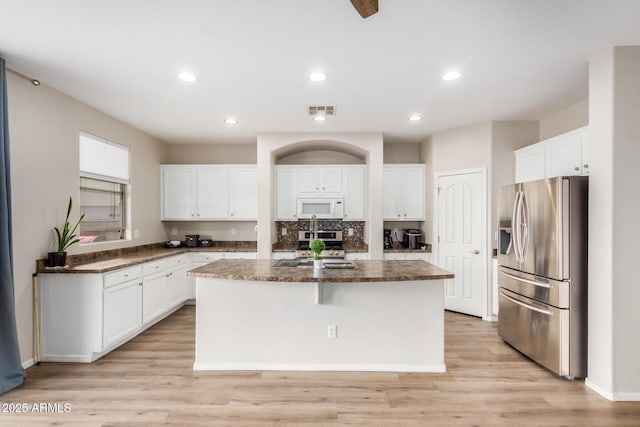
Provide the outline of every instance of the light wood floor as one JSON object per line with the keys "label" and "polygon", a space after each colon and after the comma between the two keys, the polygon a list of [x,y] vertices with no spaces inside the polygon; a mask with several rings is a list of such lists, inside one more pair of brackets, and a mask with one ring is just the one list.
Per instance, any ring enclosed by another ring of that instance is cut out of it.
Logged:
{"label": "light wood floor", "polygon": [[70,413],[45,414],[41,413],[15,414],[0,413],[0,426],[25,425],[235,425],[259,426],[268,425],[328,426],[349,424],[372,425],[549,425],[602,426],[613,425],[640,426],[640,402],[610,402],[585,387],[583,382],[560,379],[526,359],[497,338],[496,325],[455,313],[446,313],[446,374],[318,372],[193,372],[192,367],[194,356],[194,307],[185,307],[143,334],[93,364],[44,363],[27,370],[28,378],[22,387],[0,396],[0,402],[25,402],[31,407],[34,403],[49,402],[70,403]]}

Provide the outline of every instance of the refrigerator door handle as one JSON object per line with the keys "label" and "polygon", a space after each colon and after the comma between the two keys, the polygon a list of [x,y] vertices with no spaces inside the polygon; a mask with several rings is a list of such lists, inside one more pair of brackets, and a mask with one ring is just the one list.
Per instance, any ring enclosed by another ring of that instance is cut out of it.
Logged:
{"label": "refrigerator door handle", "polygon": [[541,313],[550,316],[552,315],[552,312],[548,310],[544,310],[530,305],[517,300],[507,295],[502,291],[500,291],[500,295],[502,296],[511,302],[521,306],[527,309]]}
{"label": "refrigerator door handle", "polygon": [[522,282],[530,284],[536,286],[548,289],[552,287],[548,284],[547,284],[526,279],[518,277],[514,275],[500,271],[499,274],[503,275],[511,279]]}
{"label": "refrigerator door handle", "polygon": [[518,245],[518,236],[517,213],[519,201],[520,193],[519,191],[516,191],[513,209],[511,225],[511,241],[509,247],[513,246],[514,252],[515,257],[517,262],[520,262],[519,256]]}
{"label": "refrigerator door handle", "polygon": [[521,241],[521,261],[523,262],[526,260],[528,249],[529,234],[528,229],[528,208],[524,192],[522,192],[521,199],[521,213],[522,231],[523,233]]}

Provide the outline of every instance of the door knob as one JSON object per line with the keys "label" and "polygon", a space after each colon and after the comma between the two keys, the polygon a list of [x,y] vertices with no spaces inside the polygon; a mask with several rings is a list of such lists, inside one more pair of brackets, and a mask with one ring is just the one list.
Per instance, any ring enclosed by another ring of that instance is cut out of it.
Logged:
{"label": "door knob", "polygon": [[480,251],[476,249],[476,250],[471,251],[468,253],[475,254],[480,254]]}

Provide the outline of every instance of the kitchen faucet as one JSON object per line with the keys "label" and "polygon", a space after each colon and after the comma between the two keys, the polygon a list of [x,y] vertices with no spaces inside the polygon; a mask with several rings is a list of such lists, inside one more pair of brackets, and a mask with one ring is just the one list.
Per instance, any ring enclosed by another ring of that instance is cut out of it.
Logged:
{"label": "kitchen faucet", "polygon": [[315,214],[313,214],[310,219],[310,233],[311,231],[310,240],[311,240],[315,239],[317,234],[317,218]]}

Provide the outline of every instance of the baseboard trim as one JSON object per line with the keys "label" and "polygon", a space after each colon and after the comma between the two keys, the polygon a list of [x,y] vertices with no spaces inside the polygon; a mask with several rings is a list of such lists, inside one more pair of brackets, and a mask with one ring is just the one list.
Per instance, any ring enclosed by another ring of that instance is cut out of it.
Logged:
{"label": "baseboard trim", "polygon": [[32,358],[27,360],[23,362],[22,361],[22,366],[25,370],[29,368],[30,367],[35,365],[35,358]]}
{"label": "baseboard trim", "polygon": [[248,363],[202,363],[194,362],[194,371],[218,370],[223,371],[324,371],[385,372],[413,372],[436,373],[442,373],[446,372],[446,364],[425,365],[385,364],[292,364]]}
{"label": "baseboard trim", "polygon": [[585,380],[585,385],[598,394],[607,399],[611,401],[615,401],[615,394],[604,389],[590,380],[591,379],[587,378]]}

